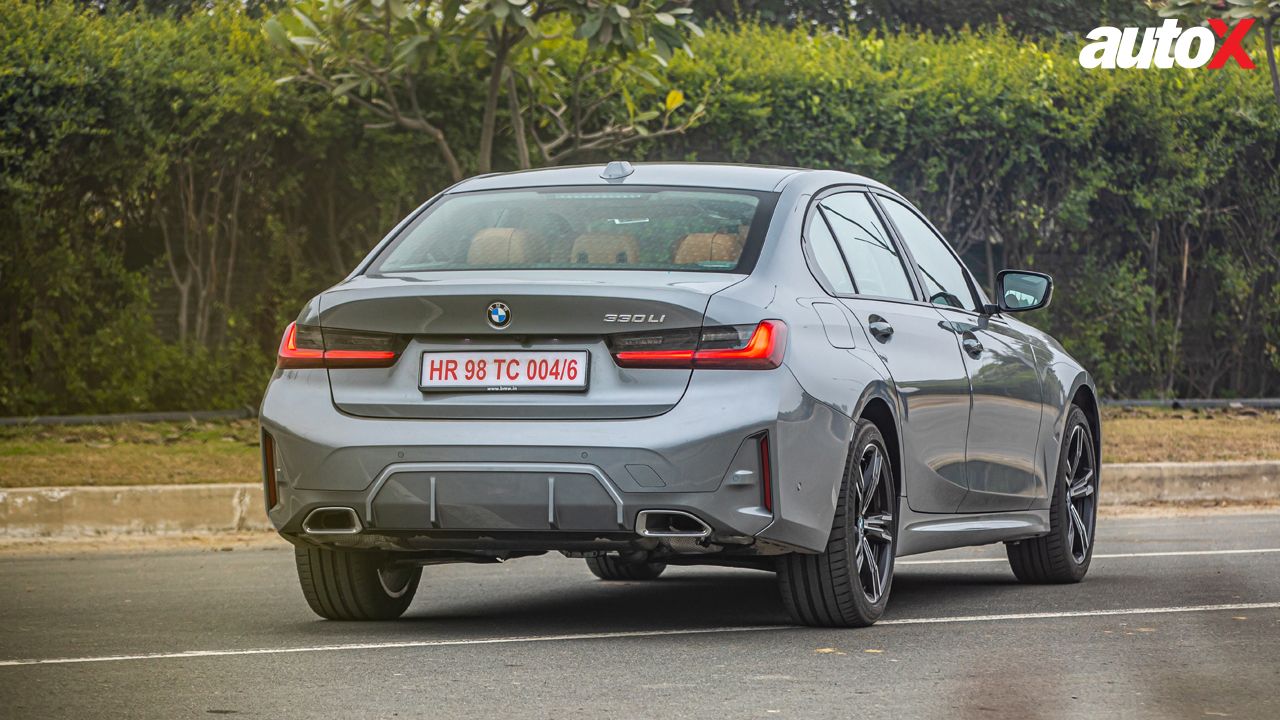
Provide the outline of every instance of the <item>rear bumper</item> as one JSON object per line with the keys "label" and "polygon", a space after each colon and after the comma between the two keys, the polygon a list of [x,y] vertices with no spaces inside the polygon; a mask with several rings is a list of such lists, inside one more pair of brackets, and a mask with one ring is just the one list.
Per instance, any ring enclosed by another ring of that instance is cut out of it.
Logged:
{"label": "rear bumper", "polygon": [[[285,537],[329,544],[389,549],[520,550],[581,550],[673,546],[697,553],[720,548],[768,554],[793,549],[820,549],[825,543],[834,506],[831,482],[811,481],[810,477],[835,479],[843,460],[850,421],[807,396],[784,367],[774,372],[697,372],[683,400],[670,412],[657,417],[621,420],[539,420],[533,421],[381,419],[345,415],[333,406],[324,370],[276,371],[260,411],[262,428],[274,438],[278,501],[268,514]],[[686,511],[711,528],[704,545],[642,536],[637,530],[636,517],[645,510]],[[318,507],[350,507],[362,524],[357,533],[314,535],[302,530],[306,516]],[[765,510],[754,436],[768,432],[773,462],[773,512]]]}

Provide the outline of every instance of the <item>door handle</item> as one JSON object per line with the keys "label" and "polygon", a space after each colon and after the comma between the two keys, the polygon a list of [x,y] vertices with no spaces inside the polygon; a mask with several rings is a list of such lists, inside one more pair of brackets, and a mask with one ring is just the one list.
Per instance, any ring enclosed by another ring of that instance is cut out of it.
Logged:
{"label": "door handle", "polygon": [[894,327],[882,317],[877,315],[871,315],[868,319],[868,328],[871,334],[878,340],[882,342],[886,341],[894,334]]}
{"label": "door handle", "polygon": [[980,341],[971,332],[966,332],[962,337],[962,346],[966,353],[975,358],[979,357],[984,349]]}

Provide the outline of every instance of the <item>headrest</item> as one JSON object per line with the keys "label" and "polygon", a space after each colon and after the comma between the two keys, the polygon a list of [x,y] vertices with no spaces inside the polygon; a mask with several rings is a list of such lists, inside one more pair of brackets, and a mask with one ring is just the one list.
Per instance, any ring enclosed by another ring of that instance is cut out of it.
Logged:
{"label": "headrest", "polygon": [[619,234],[587,233],[575,239],[571,251],[570,262],[574,264],[636,264],[640,261],[637,241],[632,236]]}
{"label": "headrest", "polygon": [[496,227],[482,229],[473,236],[468,253],[467,262],[471,265],[493,265],[520,264],[530,262],[529,238],[525,231],[515,228]]}
{"label": "headrest", "polygon": [[673,264],[682,265],[690,265],[708,262],[737,262],[742,252],[744,240],[743,235],[718,232],[716,233],[692,233],[685,236],[678,242],[673,255]]}

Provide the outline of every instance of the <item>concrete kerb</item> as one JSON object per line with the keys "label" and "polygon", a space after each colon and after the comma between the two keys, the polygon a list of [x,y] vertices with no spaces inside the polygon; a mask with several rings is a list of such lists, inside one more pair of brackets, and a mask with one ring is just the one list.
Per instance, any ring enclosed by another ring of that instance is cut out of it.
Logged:
{"label": "concrete kerb", "polygon": [[[211,533],[269,530],[260,483],[25,488],[0,490],[0,538],[79,537],[110,534],[156,534]],[[1102,505],[1144,505],[1162,503],[1260,503],[1280,501],[1280,461],[1256,462],[1158,463],[1103,465]]]}

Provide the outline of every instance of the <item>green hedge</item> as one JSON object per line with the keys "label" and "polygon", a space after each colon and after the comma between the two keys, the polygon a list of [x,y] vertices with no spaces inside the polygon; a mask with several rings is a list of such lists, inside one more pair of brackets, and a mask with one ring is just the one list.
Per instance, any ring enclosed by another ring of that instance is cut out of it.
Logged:
{"label": "green hedge", "polygon": [[[263,37],[259,21],[228,5],[176,18],[141,13],[101,14],[73,3],[0,0],[0,336],[7,362],[0,364],[0,415],[226,407],[257,402],[269,373],[280,330],[306,297],[341,277],[393,223],[437,187],[435,156],[414,137],[365,129],[363,119],[319,94],[276,83],[287,71]],[[177,278],[198,274],[188,295],[185,338],[177,319],[180,297]]]}
{"label": "green hedge", "polygon": [[1094,372],[1109,395],[1247,396],[1280,393],[1280,110],[1271,98],[1266,72],[1237,70],[1085,71],[1076,64],[1077,46],[1037,45],[997,30],[951,36],[805,33],[750,26],[709,33],[693,57],[673,66],[673,84],[712,98],[707,118],[685,137],[647,151],[648,157],[767,163],[848,170],[883,180],[919,203],[987,281],[987,243],[991,243],[992,267],[1026,267],[1052,273],[1058,282],[1053,306],[1031,321],[1048,327]]}
{"label": "green hedge", "polygon": [[[1033,322],[1047,326],[1096,373],[1108,395],[1275,395],[1280,384],[1280,121],[1262,71],[1083,71],[1075,62],[1076,47],[1039,46],[996,30],[950,36],[799,32],[748,25],[714,28],[669,69],[669,85],[710,103],[706,118],[688,134],[629,151],[633,159],[696,159],[838,168],[860,172],[891,184],[919,203],[986,276],[986,262],[1046,270],[1059,281],[1054,306]],[[335,281],[402,215],[447,182],[429,140],[400,132],[366,128],[367,117],[320,92],[277,80],[288,72],[264,40],[259,21],[230,4],[176,18],[137,13],[99,14],[71,3],[0,0],[0,339],[7,362],[0,365],[0,414],[176,409],[256,403],[270,368],[279,330],[306,297]],[[448,108],[481,80],[443,72],[423,80],[422,97]],[[180,324],[178,281],[199,266],[201,273]],[[451,123],[479,120],[453,113]]]}

